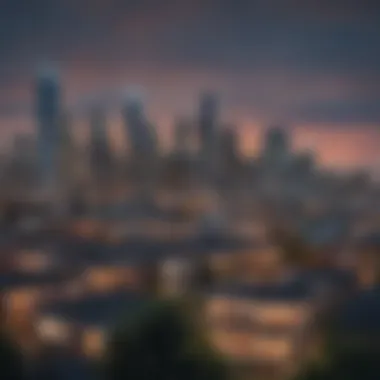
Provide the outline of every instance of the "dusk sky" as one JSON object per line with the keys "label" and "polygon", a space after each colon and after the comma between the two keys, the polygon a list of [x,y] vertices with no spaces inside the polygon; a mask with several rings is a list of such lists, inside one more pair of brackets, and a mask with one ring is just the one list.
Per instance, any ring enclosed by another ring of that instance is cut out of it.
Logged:
{"label": "dusk sky", "polygon": [[[107,0],[0,0],[0,126],[5,140],[19,131],[32,131],[33,121],[31,116],[33,75],[39,62],[50,61],[57,63],[61,73],[67,108],[80,113],[89,99],[95,96],[106,100],[114,110],[119,104],[119,94],[126,88],[137,86],[142,88],[146,98],[147,113],[160,125],[162,136],[174,117],[194,115],[198,94],[203,90],[215,90],[220,96],[224,119],[242,130],[245,151],[256,150],[261,128],[271,123],[282,123],[295,128],[295,146],[300,147],[315,147],[323,163],[341,166],[354,165],[380,166],[380,14],[380,4],[375,0]],[[119,128],[114,121],[115,137]]]}

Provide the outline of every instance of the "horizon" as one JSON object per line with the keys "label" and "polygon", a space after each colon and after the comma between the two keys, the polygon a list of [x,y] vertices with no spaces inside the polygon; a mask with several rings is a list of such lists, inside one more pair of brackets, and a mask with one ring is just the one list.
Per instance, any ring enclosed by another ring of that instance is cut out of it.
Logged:
{"label": "horizon", "polygon": [[[130,86],[143,89],[147,114],[158,128],[165,146],[169,145],[171,125],[178,118],[194,116],[197,111],[197,97],[207,88],[221,95],[223,121],[236,126],[242,135],[244,153],[255,152],[259,143],[260,131],[268,125],[280,123],[296,130],[295,143],[297,147],[316,150],[323,164],[342,168],[366,167],[374,173],[380,166],[380,79],[380,26],[377,21],[380,11],[379,3],[372,1],[302,1],[297,0],[237,2],[232,0],[162,0],[159,5],[147,0],[139,2],[128,0],[124,2],[98,0],[94,3],[87,0],[73,1],[58,0],[31,2],[25,0],[5,1],[0,17],[0,33],[5,37],[0,45],[0,123],[2,145],[9,145],[12,137],[21,131],[30,133],[35,129],[32,114],[34,70],[37,62],[54,62],[61,72],[61,82],[67,107],[82,113],[89,98],[97,97],[115,107],[115,95]],[[112,140],[120,140],[121,127],[110,112]],[[74,128],[82,131],[84,120],[79,120]]]}

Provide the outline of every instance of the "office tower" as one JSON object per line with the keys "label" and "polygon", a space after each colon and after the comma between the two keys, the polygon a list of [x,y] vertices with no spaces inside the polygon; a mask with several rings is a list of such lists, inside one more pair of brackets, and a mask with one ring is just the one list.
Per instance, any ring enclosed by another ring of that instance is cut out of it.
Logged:
{"label": "office tower", "polygon": [[293,158],[291,171],[294,179],[298,181],[303,181],[307,179],[311,178],[314,172],[315,165],[314,164],[314,155],[310,152],[304,152],[299,154]]}
{"label": "office tower", "polygon": [[72,123],[71,116],[66,112],[61,115],[60,120],[60,126],[59,131],[60,135],[59,142],[59,178],[60,188],[63,190],[69,191],[75,184],[78,179],[79,174],[78,170],[82,164],[79,159],[77,149],[72,134]]}
{"label": "office tower", "polygon": [[150,199],[154,191],[154,186],[156,182],[158,171],[158,143],[156,134],[154,129],[147,119],[144,113],[143,106],[140,100],[129,96],[127,99],[123,112],[125,126],[131,152],[130,170],[129,174],[138,188],[139,196],[144,199]]}
{"label": "office tower", "polygon": [[108,179],[111,173],[112,161],[111,147],[110,147],[107,134],[107,122],[104,110],[100,107],[96,107],[91,111],[90,124],[90,129],[91,133],[90,142],[90,164],[92,173],[95,178],[102,181],[103,180]]}
{"label": "office tower", "polygon": [[228,126],[223,129],[221,133],[220,146],[221,155],[223,159],[229,162],[235,162],[238,158],[239,154],[238,137],[236,132],[234,128]]}
{"label": "office tower", "polygon": [[38,74],[36,86],[36,107],[37,129],[37,163],[41,184],[45,190],[50,190],[56,186],[57,163],[58,158],[59,132],[60,104],[61,92],[57,73],[52,68],[43,68]]}
{"label": "office tower", "polygon": [[179,119],[175,125],[174,130],[174,143],[173,152],[167,158],[161,172],[164,179],[164,183],[177,192],[188,188],[192,179],[193,174],[194,164],[192,153],[191,128],[192,124],[189,120]]}
{"label": "office tower", "polygon": [[262,159],[264,164],[267,169],[271,170],[280,171],[285,169],[289,166],[291,158],[290,144],[288,135],[284,128],[278,127],[274,127],[269,129],[266,135],[264,145],[264,149],[262,153]]}
{"label": "office tower", "polygon": [[222,129],[220,139],[220,145],[219,160],[218,160],[220,164],[218,168],[222,177],[228,182],[232,180],[238,174],[237,170],[240,162],[239,157],[239,152],[238,137],[236,131],[233,127],[227,126]]}
{"label": "office tower", "polygon": [[22,194],[26,189],[30,190],[30,187],[35,184],[35,159],[34,148],[35,142],[32,136],[21,134],[17,134],[14,138],[13,143],[13,147],[8,168],[8,177],[12,184],[14,190]]}
{"label": "office tower", "polygon": [[205,173],[207,177],[213,177],[215,166],[217,163],[219,135],[218,134],[218,102],[216,97],[212,94],[206,93],[201,96],[199,112],[199,126],[200,148],[201,159],[204,165]]}
{"label": "office tower", "polygon": [[191,122],[185,119],[181,119],[177,121],[175,126],[174,147],[175,152],[182,155],[189,155],[192,149],[192,145]]}
{"label": "office tower", "polygon": [[269,129],[266,135],[264,153],[264,155],[272,157],[275,159],[282,159],[283,157],[288,155],[289,147],[288,135],[284,129],[279,127],[274,127]]}
{"label": "office tower", "polygon": [[141,101],[138,98],[128,97],[123,113],[126,131],[129,141],[133,157],[144,158],[150,157],[150,156],[155,154],[157,149],[157,138],[154,130],[146,118]]}

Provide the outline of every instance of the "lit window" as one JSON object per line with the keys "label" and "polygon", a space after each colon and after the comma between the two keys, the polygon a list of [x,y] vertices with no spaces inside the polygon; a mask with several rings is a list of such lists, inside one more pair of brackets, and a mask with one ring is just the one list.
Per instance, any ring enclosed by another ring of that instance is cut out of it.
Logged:
{"label": "lit window", "polygon": [[293,347],[291,343],[288,339],[280,338],[261,337],[257,337],[252,339],[251,344],[251,354],[253,358],[260,360],[276,361],[280,360],[285,360],[289,358],[293,351]]}
{"label": "lit window", "polygon": [[105,343],[105,335],[103,330],[97,329],[89,329],[84,332],[83,337],[83,350],[86,356],[97,358],[97,357],[101,356],[104,351]]}
{"label": "lit window", "polygon": [[58,343],[64,343],[68,340],[69,334],[69,330],[67,325],[63,322],[58,319],[53,318],[46,318],[40,321],[37,326],[37,331],[40,337],[44,341]]}

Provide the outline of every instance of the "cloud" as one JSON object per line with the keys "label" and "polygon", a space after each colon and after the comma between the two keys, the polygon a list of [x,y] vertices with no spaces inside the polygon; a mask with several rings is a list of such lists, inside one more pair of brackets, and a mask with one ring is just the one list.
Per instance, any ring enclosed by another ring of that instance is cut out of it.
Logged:
{"label": "cloud", "polygon": [[345,124],[352,123],[380,123],[380,98],[376,99],[370,99],[364,100],[358,99],[354,101],[326,102],[308,104],[301,108],[295,113],[295,117],[301,122],[337,122]]}
{"label": "cloud", "polygon": [[16,117],[17,118],[19,117],[30,116],[32,112],[32,110],[30,106],[26,104],[18,103],[20,104],[4,105],[0,105],[0,118],[7,118],[7,119]]}
{"label": "cloud", "polygon": [[[380,92],[380,25],[376,22],[380,6],[377,1],[365,0],[256,0],[248,1],[226,0],[108,0],[4,0],[0,14],[0,45],[0,82],[1,86],[0,103],[8,102],[14,87],[22,82],[27,87],[36,61],[43,57],[59,61],[66,70],[65,82],[70,99],[77,99],[80,105],[82,93],[105,93],[112,104],[114,97],[101,87],[123,87],[130,82],[144,85],[158,104],[164,103],[171,113],[174,106],[178,107],[203,86],[215,87],[224,93],[230,107],[238,108],[248,113],[259,115],[275,114],[304,119],[362,120],[377,120],[376,105]],[[18,113],[12,107],[2,113]],[[156,95],[160,91],[164,102]]]}

